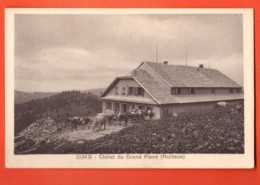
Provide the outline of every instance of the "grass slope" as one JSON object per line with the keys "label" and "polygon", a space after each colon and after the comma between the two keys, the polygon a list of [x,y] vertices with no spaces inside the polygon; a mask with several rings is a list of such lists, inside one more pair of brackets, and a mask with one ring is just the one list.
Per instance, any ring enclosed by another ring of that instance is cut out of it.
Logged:
{"label": "grass slope", "polygon": [[[34,153],[58,153],[62,154],[73,153],[107,154],[130,153],[244,153],[244,114],[243,109],[232,111],[231,107],[223,107],[205,112],[188,113],[182,114],[177,117],[157,121],[153,121],[137,124],[126,128],[116,133],[111,134],[95,140],[87,140],[83,142],[69,142],[65,140],[61,141],[55,141],[56,143],[51,143],[38,148]],[[56,150],[53,150],[54,146],[64,142],[66,143],[64,145]]]}

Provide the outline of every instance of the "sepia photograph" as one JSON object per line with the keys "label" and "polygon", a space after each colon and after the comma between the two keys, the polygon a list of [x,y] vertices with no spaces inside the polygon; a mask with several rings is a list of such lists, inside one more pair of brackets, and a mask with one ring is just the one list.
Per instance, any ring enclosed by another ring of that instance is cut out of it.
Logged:
{"label": "sepia photograph", "polygon": [[[148,10],[138,9],[127,10],[121,9],[110,10],[104,9],[62,9],[9,9],[6,13],[6,91],[6,152],[10,167],[73,167],[98,168],[102,167],[135,168],[222,168],[252,168],[254,164],[254,110],[253,11],[249,9],[152,9]],[[49,159],[58,163],[45,164]],[[69,163],[64,159],[71,159],[75,165]],[[206,160],[198,162],[199,157]],[[36,158],[37,162],[29,161]]]}

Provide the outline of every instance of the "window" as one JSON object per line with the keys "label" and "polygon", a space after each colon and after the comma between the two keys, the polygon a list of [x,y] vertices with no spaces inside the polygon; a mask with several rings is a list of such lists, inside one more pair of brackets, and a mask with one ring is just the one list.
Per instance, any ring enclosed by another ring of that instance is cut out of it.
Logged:
{"label": "window", "polygon": [[137,95],[137,88],[135,87],[130,88],[132,89],[132,95]]}
{"label": "window", "polygon": [[122,109],[123,113],[126,113],[127,111],[127,105],[126,104],[122,104]]}
{"label": "window", "polygon": [[142,87],[138,87],[138,90],[137,95],[139,96],[143,96],[144,94],[143,88]]}
{"label": "window", "polygon": [[126,87],[122,87],[122,95],[126,95]]}
{"label": "window", "polygon": [[118,112],[119,110],[119,104],[118,103],[114,103],[114,107],[113,107],[115,112]]}
{"label": "window", "polygon": [[193,88],[191,88],[191,94],[195,94],[195,89]]}
{"label": "window", "polygon": [[230,88],[229,91],[229,93],[241,93],[242,91],[242,89],[240,88]]}
{"label": "window", "polygon": [[128,95],[132,95],[133,93],[133,87],[129,87],[128,90]]}
{"label": "window", "polygon": [[143,110],[145,110],[145,106],[139,105],[138,109]]}
{"label": "window", "polygon": [[118,87],[115,87],[115,95],[118,95]]}
{"label": "window", "polygon": [[148,110],[153,111],[153,107],[151,107],[147,106],[147,112]]}
{"label": "window", "polygon": [[233,91],[233,93],[241,93],[242,91],[242,89],[240,88],[234,88]]}
{"label": "window", "polygon": [[111,107],[111,102],[106,102],[105,110],[106,109],[111,109],[112,105]]}
{"label": "window", "polygon": [[[182,94],[181,88],[177,88],[173,87],[175,88],[171,88],[171,94],[174,95]],[[190,94],[191,93],[189,88],[188,90],[187,88],[187,93]]]}

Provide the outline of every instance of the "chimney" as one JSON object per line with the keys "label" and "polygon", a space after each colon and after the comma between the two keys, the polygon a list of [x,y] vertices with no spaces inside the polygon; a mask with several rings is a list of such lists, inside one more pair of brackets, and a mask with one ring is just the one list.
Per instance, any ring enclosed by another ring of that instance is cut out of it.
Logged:
{"label": "chimney", "polygon": [[201,65],[200,63],[199,68],[204,68],[202,63]]}
{"label": "chimney", "polygon": [[168,61],[165,61],[162,63],[168,65]]}

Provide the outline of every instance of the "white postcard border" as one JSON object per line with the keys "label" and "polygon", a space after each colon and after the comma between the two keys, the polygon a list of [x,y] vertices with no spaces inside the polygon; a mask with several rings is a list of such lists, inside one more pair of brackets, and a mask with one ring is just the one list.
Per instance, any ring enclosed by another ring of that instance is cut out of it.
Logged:
{"label": "white postcard border", "polygon": [[[253,9],[43,9],[39,8],[35,9],[25,8],[9,8],[5,10],[5,145],[6,168],[253,168],[254,166],[254,64]],[[161,154],[157,154],[159,159],[144,159],[144,154],[140,155],[143,159],[126,159],[130,156],[137,156],[140,154],[118,154],[103,156],[105,155],[86,155],[66,154],[58,155],[54,154],[48,155],[14,155],[14,14],[243,14],[243,34],[244,68],[244,84],[245,118],[244,124],[245,132],[245,154],[172,154],[173,159],[161,159]],[[184,158],[174,158],[174,156],[184,156]],[[103,159],[113,156],[116,159]],[[123,160],[118,156],[123,156]],[[76,159],[81,157],[84,159]]]}

